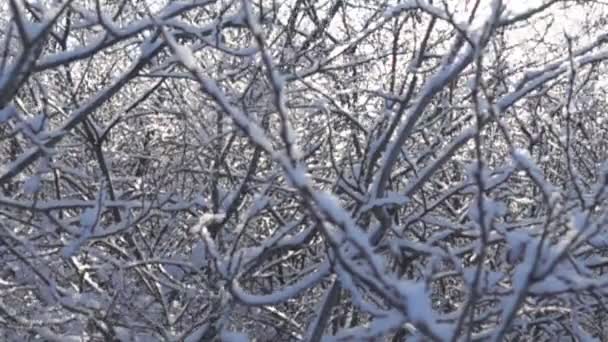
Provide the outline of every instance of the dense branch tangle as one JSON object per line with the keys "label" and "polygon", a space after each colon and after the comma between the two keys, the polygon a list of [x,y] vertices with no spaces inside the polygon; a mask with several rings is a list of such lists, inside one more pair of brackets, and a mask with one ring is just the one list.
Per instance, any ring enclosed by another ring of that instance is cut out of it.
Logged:
{"label": "dense branch tangle", "polygon": [[[0,256],[0,332],[9,338],[190,341],[222,339],[329,340],[516,340],[528,338],[608,338],[602,324],[606,314],[606,187],[608,183],[605,107],[606,84],[601,78],[608,52],[604,4],[548,0],[522,5],[509,1],[309,1],[177,1],[103,0],[37,1],[10,0],[0,6]],[[567,27],[573,13],[586,20]]]}

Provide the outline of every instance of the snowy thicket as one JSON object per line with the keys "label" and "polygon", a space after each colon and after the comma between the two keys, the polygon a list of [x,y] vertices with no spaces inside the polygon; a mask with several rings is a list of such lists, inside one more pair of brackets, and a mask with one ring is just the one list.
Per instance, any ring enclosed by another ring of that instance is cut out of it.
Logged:
{"label": "snowy thicket", "polygon": [[11,341],[515,341],[608,341],[608,103],[607,96],[608,7],[600,1],[533,0],[229,0],[0,0],[0,335]]}

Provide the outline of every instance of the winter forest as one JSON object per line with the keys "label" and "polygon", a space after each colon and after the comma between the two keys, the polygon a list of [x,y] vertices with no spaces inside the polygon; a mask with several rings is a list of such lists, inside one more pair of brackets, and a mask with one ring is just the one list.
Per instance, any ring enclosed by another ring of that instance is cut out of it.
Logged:
{"label": "winter forest", "polygon": [[0,336],[7,341],[392,341],[608,341],[608,1],[591,0],[0,0]]}

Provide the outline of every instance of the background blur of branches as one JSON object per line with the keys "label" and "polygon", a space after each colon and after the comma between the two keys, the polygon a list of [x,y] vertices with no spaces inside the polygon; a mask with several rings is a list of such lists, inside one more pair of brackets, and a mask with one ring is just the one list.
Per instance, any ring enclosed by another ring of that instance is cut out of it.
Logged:
{"label": "background blur of branches", "polygon": [[608,248],[608,140],[606,62],[608,54],[607,10],[602,1],[436,0],[287,0],[181,0],[5,0],[0,5],[0,330],[8,340],[89,341],[274,341],[431,340],[441,341],[504,340],[607,340]]}

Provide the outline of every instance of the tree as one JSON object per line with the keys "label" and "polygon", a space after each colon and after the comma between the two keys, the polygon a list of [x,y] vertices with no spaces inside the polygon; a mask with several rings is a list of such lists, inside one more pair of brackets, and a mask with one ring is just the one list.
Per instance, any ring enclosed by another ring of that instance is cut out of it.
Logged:
{"label": "tree", "polygon": [[606,339],[606,251],[608,179],[605,108],[607,84],[601,79],[607,57],[606,6],[599,1],[540,0],[527,2],[494,0],[316,1],[164,1],[90,0],[38,1],[10,0],[0,7],[0,254],[1,260],[0,331],[11,340],[209,341],[214,340],[435,340]]}

